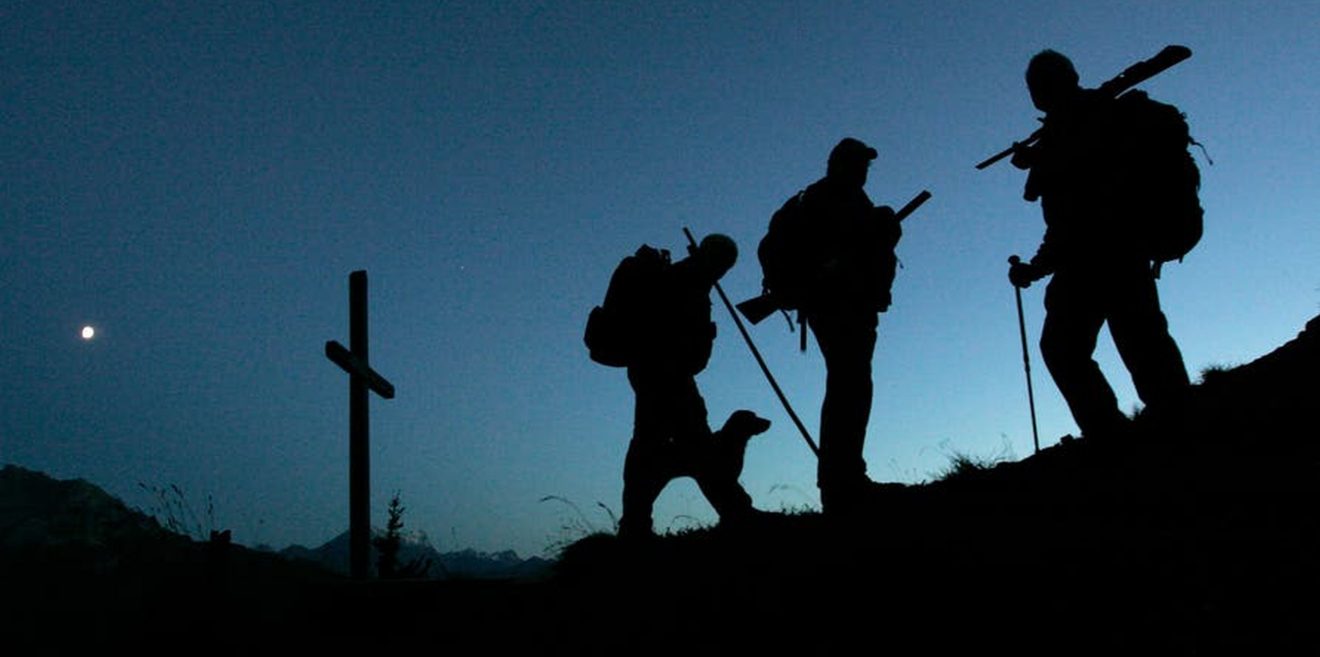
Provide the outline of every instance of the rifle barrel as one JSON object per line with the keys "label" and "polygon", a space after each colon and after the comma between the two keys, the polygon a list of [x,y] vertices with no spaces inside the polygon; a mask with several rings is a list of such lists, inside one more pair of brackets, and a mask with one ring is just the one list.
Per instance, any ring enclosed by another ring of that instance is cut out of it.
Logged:
{"label": "rifle barrel", "polygon": [[1039,129],[1034,132],[1025,140],[1018,142],[1006,149],[977,164],[975,169],[982,170],[1013,154],[1014,150],[1020,146],[1028,146],[1034,143],[1040,138],[1041,130]]}
{"label": "rifle barrel", "polygon": [[901,222],[927,201],[931,197],[931,193],[927,190],[923,190],[915,197],[906,204],[895,213],[896,219]]}

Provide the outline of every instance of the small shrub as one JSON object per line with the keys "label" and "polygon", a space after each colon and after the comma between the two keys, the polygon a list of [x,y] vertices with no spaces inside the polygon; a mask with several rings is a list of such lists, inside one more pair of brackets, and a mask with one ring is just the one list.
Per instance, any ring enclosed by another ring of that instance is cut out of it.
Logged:
{"label": "small shrub", "polygon": [[418,557],[400,567],[399,554],[402,542],[402,530],[404,526],[402,516],[406,509],[402,504],[400,492],[396,492],[391,499],[388,509],[388,517],[385,534],[372,539],[372,544],[378,550],[377,572],[379,579],[404,579],[426,577],[432,564],[432,559],[425,557]]}
{"label": "small shrub", "polygon": [[950,463],[936,475],[936,481],[947,481],[961,479],[990,469],[998,462],[992,459],[985,459],[962,453],[955,453],[950,456]]}
{"label": "small shrub", "polygon": [[1213,382],[1231,370],[1234,366],[1223,364],[1212,364],[1201,369],[1198,382],[1202,384],[1209,382]]}
{"label": "small shrub", "polygon": [[998,464],[1012,459],[1011,450],[1006,443],[1004,450],[998,454],[986,457],[980,457],[954,450],[949,452],[949,464],[944,468],[935,474],[934,479],[938,481],[954,481],[974,476],[979,473],[993,469]]}

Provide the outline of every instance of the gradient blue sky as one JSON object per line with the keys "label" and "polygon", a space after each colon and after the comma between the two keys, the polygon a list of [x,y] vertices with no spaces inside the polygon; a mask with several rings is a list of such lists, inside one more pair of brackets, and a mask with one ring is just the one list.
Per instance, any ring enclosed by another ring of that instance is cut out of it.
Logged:
{"label": "gradient blue sky", "polygon": [[[643,242],[682,251],[682,227],[734,236],[746,256],[723,282],[735,300],[759,291],[754,247],[782,199],[822,175],[826,153],[841,136],[856,136],[880,149],[867,190],[876,201],[898,206],[923,188],[935,196],[906,226],[893,308],[882,319],[875,361],[876,395],[866,452],[874,479],[917,483],[939,472],[953,452],[1021,459],[1032,450],[1016,318],[1005,258],[1033,252],[1043,229],[1038,208],[1020,200],[1023,173],[1003,164],[982,172],[972,166],[1036,126],[1021,74],[1030,55],[1048,46],[1070,55],[1088,86],[1173,42],[1190,46],[1194,57],[1142,87],[1184,110],[1215,164],[1202,163],[1206,237],[1184,264],[1168,266],[1160,287],[1165,308],[1190,369],[1245,362],[1290,339],[1320,308],[1320,197],[1314,181],[1320,162],[1320,4],[1313,2],[791,2],[209,3],[48,2],[0,5],[0,368],[9,376],[0,396],[0,461],[95,482],[137,506],[150,503],[136,484],[178,484],[198,507],[214,496],[216,523],[244,543],[319,544],[347,527],[347,379],[322,353],[326,339],[347,340],[347,273],[370,271],[373,363],[399,390],[394,401],[373,400],[373,516],[382,525],[389,493],[403,492],[409,527],[427,531],[440,547],[540,553],[580,520],[551,494],[578,504],[591,524],[609,526],[599,501],[617,510],[633,400],[623,372],[588,362],[580,331],[619,258]],[[815,507],[813,462],[721,308],[711,367],[700,378],[715,423],[742,406],[776,420],[749,449],[743,481],[761,509]],[[773,318],[752,332],[813,434],[825,375],[817,349],[798,355],[795,337]],[[1033,347],[1041,319],[1041,287],[1025,292],[1043,443],[1076,430]],[[682,480],[660,498],[657,527],[682,528],[714,518],[695,486]],[[1098,356],[1127,409],[1137,400],[1106,335]],[[100,330],[92,342],[77,337],[85,323]]]}

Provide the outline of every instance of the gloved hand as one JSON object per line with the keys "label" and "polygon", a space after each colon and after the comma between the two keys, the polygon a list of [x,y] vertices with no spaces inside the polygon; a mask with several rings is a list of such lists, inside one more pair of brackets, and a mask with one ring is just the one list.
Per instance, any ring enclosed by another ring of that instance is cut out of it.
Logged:
{"label": "gloved hand", "polygon": [[1016,287],[1024,289],[1028,287],[1034,282],[1044,277],[1047,274],[1041,268],[1028,262],[1022,262],[1017,256],[1013,256],[1010,260],[1010,268],[1008,274],[1010,282]]}
{"label": "gloved hand", "polygon": [[1012,158],[1010,161],[1013,166],[1021,170],[1025,170],[1029,169],[1035,164],[1037,157],[1036,150],[1033,146],[1019,142],[1014,142],[1012,146]]}
{"label": "gloved hand", "polygon": [[866,239],[873,239],[873,243],[884,249],[893,249],[898,243],[902,235],[901,223],[897,220],[895,211],[890,206],[882,205],[874,209],[873,221],[869,222],[868,227],[875,235]]}

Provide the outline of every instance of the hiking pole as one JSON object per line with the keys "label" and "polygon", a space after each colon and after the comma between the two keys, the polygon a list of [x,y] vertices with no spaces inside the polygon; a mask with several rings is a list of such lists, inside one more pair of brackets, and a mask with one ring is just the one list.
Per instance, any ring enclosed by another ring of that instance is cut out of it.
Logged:
{"label": "hiking pole", "polygon": [[[820,454],[819,449],[776,381],[737,313],[733,305],[729,300],[718,281],[715,281],[714,287],[754,357],[787,413],[800,432],[803,438],[815,456],[819,458]],[[688,228],[684,226],[683,231],[689,242],[689,251],[694,253],[699,246]]]}
{"label": "hiking pole", "polygon": [[[1034,397],[1028,348],[1022,302],[1021,288],[1014,284],[1016,303],[1020,332],[1031,419],[1035,452],[1039,454],[1039,444],[1036,415],[1034,405]],[[1020,264],[1020,259],[1016,254],[1009,258],[1010,265]]]}

